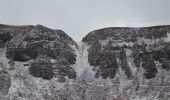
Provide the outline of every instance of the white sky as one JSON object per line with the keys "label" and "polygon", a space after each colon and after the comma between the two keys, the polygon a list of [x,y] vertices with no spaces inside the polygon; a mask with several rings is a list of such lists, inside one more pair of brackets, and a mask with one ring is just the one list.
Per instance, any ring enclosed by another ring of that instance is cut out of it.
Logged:
{"label": "white sky", "polygon": [[89,32],[99,28],[119,26],[146,26],[157,25],[170,24],[170,0],[0,0],[0,24],[23,25],[31,24],[32,25],[41,24],[50,28],[57,29],[61,29],[64,31],[76,41],[81,41],[82,37],[84,37]]}

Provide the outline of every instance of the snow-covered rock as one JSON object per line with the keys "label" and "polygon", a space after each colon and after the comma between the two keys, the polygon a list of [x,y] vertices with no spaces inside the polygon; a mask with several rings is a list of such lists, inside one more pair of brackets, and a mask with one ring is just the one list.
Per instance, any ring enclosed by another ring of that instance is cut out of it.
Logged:
{"label": "snow-covered rock", "polygon": [[33,25],[21,26],[16,26],[0,25],[0,100],[170,100],[170,42],[169,40],[170,26],[159,26],[139,28],[119,27],[113,27],[96,30],[91,32],[86,36],[85,36],[81,42],[77,43],[65,33],[61,30],[55,30],[47,28],[41,25],[31,26]]}

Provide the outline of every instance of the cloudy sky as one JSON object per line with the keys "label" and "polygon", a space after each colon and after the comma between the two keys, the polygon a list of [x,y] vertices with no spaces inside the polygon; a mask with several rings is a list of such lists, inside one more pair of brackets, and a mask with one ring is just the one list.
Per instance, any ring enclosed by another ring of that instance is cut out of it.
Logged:
{"label": "cloudy sky", "polygon": [[57,29],[62,29],[76,41],[80,41],[87,33],[91,31],[99,28],[119,26],[133,26],[131,27],[138,26],[136,27],[142,26],[146,26],[166,24],[170,24],[170,0],[0,0],[0,23],[3,24],[21,25],[34,24],[32,25],[40,24],[44,25],[50,28]]}

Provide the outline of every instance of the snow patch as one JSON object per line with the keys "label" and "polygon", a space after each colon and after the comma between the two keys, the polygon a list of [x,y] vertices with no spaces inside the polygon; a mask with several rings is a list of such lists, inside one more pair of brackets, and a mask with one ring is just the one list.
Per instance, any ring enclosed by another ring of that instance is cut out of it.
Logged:
{"label": "snow patch", "polygon": [[167,33],[167,37],[166,37],[165,41],[168,42],[170,41],[170,33]]}
{"label": "snow patch", "polygon": [[89,75],[90,73],[93,74],[95,73],[92,71],[92,66],[89,65],[88,60],[88,51],[87,51],[89,47],[88,45],[82,42],[79,42],[78,45],[78,49],[76,51],[77,59],[76,57],[76,62],[73,66],[73,67],[77,74],[77,77],[79,77],[86,71],[90,72]]}

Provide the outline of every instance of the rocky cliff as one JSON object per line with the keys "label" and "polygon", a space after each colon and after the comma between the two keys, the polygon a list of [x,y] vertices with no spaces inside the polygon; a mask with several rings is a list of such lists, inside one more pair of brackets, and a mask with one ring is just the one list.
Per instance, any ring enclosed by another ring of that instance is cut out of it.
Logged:
{"label": "rocky cliff", "polygon": [[84,37],[81,42],[77,43],[62,30],[50,29],[41,25],[31,26],[33,25],[23,26],[18,26],[0,25],[0,96],[0,100],[74,100],[170,100],[170,26],[159,26],[138,28],[122,27],[113,27],[96,30],[91,32]]}

